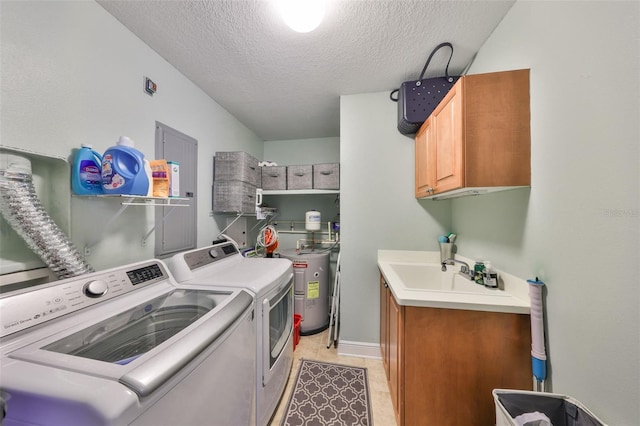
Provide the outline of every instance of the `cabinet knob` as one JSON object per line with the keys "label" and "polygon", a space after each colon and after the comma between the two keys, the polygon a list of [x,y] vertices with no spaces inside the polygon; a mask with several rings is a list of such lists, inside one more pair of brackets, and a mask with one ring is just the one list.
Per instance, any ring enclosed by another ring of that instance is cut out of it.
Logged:
{"label": "cabinet knob", "polygon": [[384,283],[384,287],[387,288],[388,288],[388,285],[385,281]]}

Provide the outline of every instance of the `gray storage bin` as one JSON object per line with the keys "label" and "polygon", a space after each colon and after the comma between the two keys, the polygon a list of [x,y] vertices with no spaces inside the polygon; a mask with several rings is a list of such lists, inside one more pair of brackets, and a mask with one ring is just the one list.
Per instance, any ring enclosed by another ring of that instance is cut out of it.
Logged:
{"label": "gray storage bin", "polygon": [[240,181],[249,183],[257,187],[261,185],[261,174],[257,159],[245,152],[236,151],[234,152],[216,152],[214,166],[214,181]]}
{"label": "gray storage bin", "polygon": [[496,426],[514,426],[518,424],[514,419],[526,413],[540,413],[547,417],[553,426],[607,426],[583,405],[573,398],[565,395],[541,392],[509,390],[505,389],[494,389],[492,393],[496,408]]}
{"label": "gray storage bin", "polygon": [[213,190],[213,209],[214,213],[234,213],[255,214],[256,210],[256,191],[257,187],[246,182],[236,181],[214,181]]}
{"label": "gray storage bin", "polygon": [[287,190],[287,166],[265,166],[260,169],[262,169],[262,189],[267,190]]}
{"label": "gray storage bin", "polygon": [[312,165],[294,165],[292,166],[287,166],[287,189],[294,190],[313,189],[313,169]]}
{"label": "gray storage bin", "polygon": [[340,189],[339,167],[339,163],[327,163],[323,164],[313,164],[313,189],[336,190]]}

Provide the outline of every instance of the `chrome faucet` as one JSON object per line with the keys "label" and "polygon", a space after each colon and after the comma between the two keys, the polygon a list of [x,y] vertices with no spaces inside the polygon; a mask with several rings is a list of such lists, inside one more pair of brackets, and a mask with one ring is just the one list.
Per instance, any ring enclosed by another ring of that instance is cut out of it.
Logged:
{"label": "chrome faucet", "polygon": [[466,278],[473,281],[474,277],[474,271],[470,269],[469,264],[463,261],[452,258],[448,258],[441,262],[441,266],[442,265],[441,269],[444,273],[447,269],[446,267],[447,263],[451,264],[460,263],[461,265],[459,273]]}

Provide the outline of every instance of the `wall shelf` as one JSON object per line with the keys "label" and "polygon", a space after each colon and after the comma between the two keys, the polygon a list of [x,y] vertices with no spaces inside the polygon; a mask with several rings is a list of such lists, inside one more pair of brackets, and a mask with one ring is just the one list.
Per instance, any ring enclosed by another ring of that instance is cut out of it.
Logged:
{"label": "wall shelf", "polygon": [[77,195],[73,195],[82,198],[106,198],[121,199],[121,205],[126,206],[139,206],[162,207],[171,206],[176,207],[180,206],[187,207],[190,205],[183,202],[191,200],[190,198],[170,197],[153,197],[136,195],[120,194],[109,194],[87,195]]}
{"label": "wall shelf", "polygon": [[262,190],[262,194],[266,196],[267,195],[308,195],[329,194],[339,194],[341,190],[331,190],[311,189],[306,190]]}

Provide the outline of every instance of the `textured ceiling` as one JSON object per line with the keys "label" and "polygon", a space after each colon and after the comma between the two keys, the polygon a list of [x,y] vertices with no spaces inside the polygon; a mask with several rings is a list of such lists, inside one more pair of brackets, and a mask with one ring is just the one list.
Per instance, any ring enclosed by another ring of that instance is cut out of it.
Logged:
{"label": "textured ceiling", "polygon": [[[442,41],[452,42],[455,50],[449,71],[453,75],[460,74],[515,1],[407,0],[330,0],[324,20],[316,31],[302,34],[289,29],[276,13],[274,2],[265,0],[197,1],[129,0],[122,1],[98,0],[99,4],[217,102],[264,140],[288,140],[339,136],[339,95],[393,90],[403,81],[417,79],[430,51]],[[443,48],[433,59],[426,77],[443,75],[449,50]]]}

